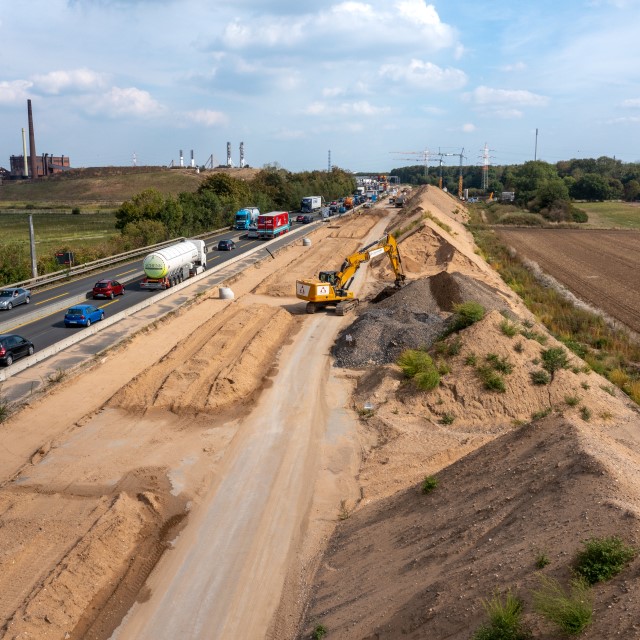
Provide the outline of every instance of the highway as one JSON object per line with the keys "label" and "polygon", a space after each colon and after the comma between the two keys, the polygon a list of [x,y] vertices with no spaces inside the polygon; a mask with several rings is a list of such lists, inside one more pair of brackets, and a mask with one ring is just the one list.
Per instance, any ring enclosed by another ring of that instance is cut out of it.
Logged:
{"label": "highway", "polygon": [[[142,267],[143,257],[130,262],[99,270],[87,275],[40,290],[36,289],[32,291],[30,304],[24,304],[7,311],[0,311],[0,333],[17,333],[34,342],[37,352],[60,342],[76,332],[87,332],[87,328],[78,327],[66,328],[63,321],[65,310],[71,305],[86,301],[105,311],[105,319],[126,310],[163,292],[142,290],[139,286],[144,274]],[[298,238],[318,223],[304,225],[293,222],[290,232],[274,240],[247,239],[245,231],[229,230],[207,238],[207,272],[245,253],[262,246],[273,250]],[[112,300],[106,299],[93,300],[91,293],[95,281],[108,278],[117,280],[126,285],[125,294]],[[236,248],[231,251],[216,251],[217,243],[222,238],[235,240]],[[15,363],[12,367],[25,362],[26,358]],[[91,327],[94,331],[101,323]]]}

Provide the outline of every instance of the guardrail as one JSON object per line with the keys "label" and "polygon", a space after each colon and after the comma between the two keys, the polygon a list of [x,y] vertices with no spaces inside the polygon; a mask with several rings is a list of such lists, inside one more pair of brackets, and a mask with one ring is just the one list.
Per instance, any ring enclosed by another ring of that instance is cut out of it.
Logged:
{"label": "guardrail", "polygon": [[[85,263],[80,265],[15,283],[7,285],[1,288],[23,287],[29,289],[45,286],[70,277],[87,273],[105,266],[118,263],[133,258],[148,254],[157,249],[163,248],[187,239],[183,236],[169,240],[112,256]],[[211,231],[194,236],[193,238],[200,238],[229,229],[225,226],[224,228]]]}

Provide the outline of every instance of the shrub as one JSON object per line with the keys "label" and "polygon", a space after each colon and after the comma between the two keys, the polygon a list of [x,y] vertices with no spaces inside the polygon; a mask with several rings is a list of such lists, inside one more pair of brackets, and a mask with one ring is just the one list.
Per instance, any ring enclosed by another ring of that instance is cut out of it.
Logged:
{"label": "shrub", "polygon": [[8,402],[4,399],[0,399],[0,423],[4,422],[9,416],[10,415],[9,406]]}
{"label": "shrub", "polygon": [[455,416],[454,415],[449,413],[446,413],[442,415],[440,419],[440,423],[444,425],[448,425],[452,424],[455,420]]}
{"label": "shrub", "polygon": [[524,350],[524,346],[522,342],[521,341],[517,341],[514,345],[513,347],[515,352],[520,353],[522,353]]}
{"label": "shrub", "polygon": [[71,213],[74,215],[80,215],[81,211],[79,207],[73,207]]}
{"label": "shrub", "polygon": [[501,323],[500,328],[504,335],[509,337],[513,337],[519,333],[519,329],[517,325],[513,323],[506,319]]}
{"label": "shrub", "polygon": [[583,406],[580,411],[581,418],[585,421],[589,421],[592,415],[591,411],[588,407],[584,406]]}
{"label": "shrub", "polygon": [[501,375],[496,372],[493,368],[488,366],[478,368],[478,375],[483,382],[486,389],[501,392],[506,392],[506,387],[504,381]]}
{"label": "shrub", "polygon": [[614,537],[592,538],[583,542],[584,550],[578,554],[575,565],[575,572],[590,585],[610,579],[619,573],[624,567],[629,562],[635,557],[636,553],[635,549],[624,544],[620,538]]}
{"label": "shrub", "polygon": [[472,636],[472,640],[526,640],[532,637],[530,632],[525,626],[522,620],[522,602],[508,590],[504,599],[496,592],[490,600],[483,600],[482,604],[489,619],[488,623],[479,628]]}
{"label": "shrub", "polygon": [[556,348],[550,348],[542,351],[542,354],[543,368],[548,371],[553,379],[555,372],[560,369],[568,367],[567,352],[563,347],[558,347]]}
{"label": "shrub", "polygon": [[500,357],[496,354],[487,354],[486,359],[487,361],[493,369],[502,373],[507,374],[511,373],[513,370],[513,365],[509,361],[507,357]]}
{"label": "shrub", "polygon": [[454,305],[454,311],[455,313],[451,327],[451,331],[458,331],[467,327],[482,319],[484,317],[486,310],[482,305],[476,302],[470,301],[460,304]]}
{"label": "shrub", "polygon": [[549,373],[546,371],[541,369],[531,372],[530,375],[531,379],[534,385],[544,385],[549,384],[551,379]]}
{"label": "shrub", "polygon": [[465,365],[471,366],[475,366],[477,363],[477,357],[475,354],[471,353],[471,354],[467,355],[465,359]]}
{"label": "shrub", "polygon": [[579,579],[571,582],[569,593],[565,591],[557,580],[541,575],[540,577],[541,585],[539,589],[533,592],[533,601],[535,610],[548,620],[558,626],[563,633],[571,635],[576,635],[580,633],[592,622],[592,603],[590,590],[587,582]]}
{"label": "shrub", "polygon": [[440,379],[440,375],[431,357],[426,352],[418,350],[405,350],[399,357],[397,362],[406,377],[411,379],[417,388],[424,390],[430,390],[435,388],[439,385]]}
{"label": "shrub", "polygon": [[551,563],[548,557],[545,553],[540,553],[536,556],[535,565],[537,569],[542,569]]}
{"label": "shrub", "polygon": [[538,420],[543,418],[547,416],[551,413],[551,408],[545,408],[532,414],[532,420]]}
{"label": "shrub", "polygon": [[423,494],[427,494],[431,492],[437,488],[438,484],[438,479],[434,476],[426,476],[422,484],[421,490]]}
{"label": "shrub", "polygon": [[321,640],[327,634],[327,630],[322,624],[318,624],[314,629],[312,636],[313,640]]}
{"label": "shrub", "polygon": [[576,395],[572,396],[567,395],[564,399],[566,404],[573,407],[578,405],[580,401],[580,397]]}

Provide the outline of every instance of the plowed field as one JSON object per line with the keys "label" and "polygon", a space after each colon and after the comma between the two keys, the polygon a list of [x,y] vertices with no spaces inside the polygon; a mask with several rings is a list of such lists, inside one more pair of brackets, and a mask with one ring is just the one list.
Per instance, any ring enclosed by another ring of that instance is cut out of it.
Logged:
{"label": "plowed field", "polygon": [[537,263],[543,271],[559,281],[578,297],[623,323],[635,331],[640,333],[640,233],[635,231],[609,230],[535,229],[501,230],[498,233],[508,245],[513,247],[521,256]]}

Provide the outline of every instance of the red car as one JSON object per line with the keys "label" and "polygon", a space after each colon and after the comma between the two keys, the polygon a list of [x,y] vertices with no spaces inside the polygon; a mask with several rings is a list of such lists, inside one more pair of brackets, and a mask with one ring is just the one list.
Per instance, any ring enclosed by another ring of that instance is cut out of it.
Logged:
{"label": "red car", "polygon": [[101,298],[106,298],[113,299],[117,295],[124,295],[125,291],[125,286],[117,281],[106,279],[98,282],[94,285],[92,292],[92,296],[94,299]]}

